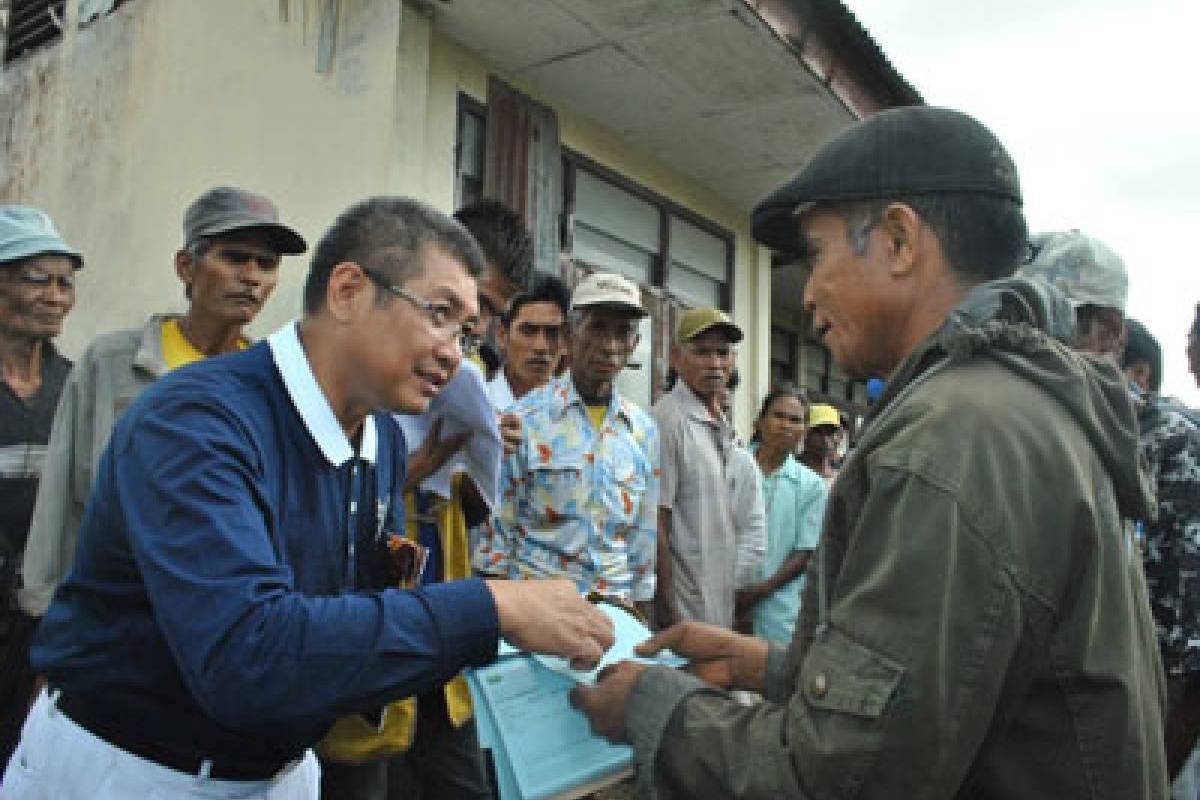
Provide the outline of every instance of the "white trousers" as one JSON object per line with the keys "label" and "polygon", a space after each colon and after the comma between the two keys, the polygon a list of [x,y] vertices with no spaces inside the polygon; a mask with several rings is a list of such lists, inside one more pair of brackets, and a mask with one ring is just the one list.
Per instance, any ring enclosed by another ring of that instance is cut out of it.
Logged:
{"label": "white trousers", "polygon": [[273,779],[261,781],[227,781],[179,772],[133,755],[97,737],[61,714],[43,689],[24,725],[21,738],[0,784],[0,800],[174,800],[178,798],[194,798],[206,800],[320,800],[320,768],[311,750],[297,763]]}

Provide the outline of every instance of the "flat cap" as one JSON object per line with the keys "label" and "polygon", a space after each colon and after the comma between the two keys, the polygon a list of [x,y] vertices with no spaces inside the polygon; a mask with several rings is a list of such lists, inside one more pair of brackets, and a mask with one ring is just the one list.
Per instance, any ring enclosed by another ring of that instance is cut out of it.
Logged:
{"label": "flat cap", "polygon": [[1021,203],[1022,198],[1015,164],[993,132],[969,115],[950,109],[922,106],[888,109],[851,125],[821,147],[802,170],[760,202],[752,213],[754,239],[777,250],[793,251],[797,249],[796,214],[810,203],[880,199],[907,195],[957,192],[995,195]]}

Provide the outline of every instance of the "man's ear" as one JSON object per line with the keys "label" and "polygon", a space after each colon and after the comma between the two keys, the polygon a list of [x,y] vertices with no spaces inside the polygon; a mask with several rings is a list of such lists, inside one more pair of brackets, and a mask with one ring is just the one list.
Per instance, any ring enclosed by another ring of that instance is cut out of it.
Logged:
{"label": "man's ear", "polygon": [[888,250],[890,272],[895,276],[907,275],[918,260],[920,249],[925,246],[923,225],[920,218],[910,206],[902,203],[890,203],[884,211],[878,227],[885,236]]}
{"label": "man's ear", "polygon": [[351,322],[359,318],[375,302],[374,291],[375,287],[358,264],[352,262],[342,262],[332,268],[327,288],[326,305],[332,317],[339,322]]}
{"label": "man's ear", "polygon": [[181,248],[175,253],[174,260],[175,271],[180,280],[186,286],[190,286],[194,278],[194,261],[191,253],[186,249]]}

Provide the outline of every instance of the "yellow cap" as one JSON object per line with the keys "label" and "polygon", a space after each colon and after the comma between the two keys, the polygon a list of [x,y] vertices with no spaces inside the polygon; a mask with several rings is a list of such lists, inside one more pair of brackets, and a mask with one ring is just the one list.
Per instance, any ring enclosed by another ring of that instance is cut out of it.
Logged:
{"label": "yellow cap", "polygon": [[740,328],[732,322],[728,316],[721,310],[710,307],[703,307],[685,311],[678,319],[676,329],[676,342],[680,343],[689,341],[702,333],[715,327],[719,327],[725,330],[731,343],[740,342],[743,338],[743,334]]}
{"label": "yellow cap", "polygon": [[840,412],[834,407],[827,404],[816,404],[810,407],[808,423],[809,427],[815,427],[823,425],[830,425],[840,427],[841,423]]}

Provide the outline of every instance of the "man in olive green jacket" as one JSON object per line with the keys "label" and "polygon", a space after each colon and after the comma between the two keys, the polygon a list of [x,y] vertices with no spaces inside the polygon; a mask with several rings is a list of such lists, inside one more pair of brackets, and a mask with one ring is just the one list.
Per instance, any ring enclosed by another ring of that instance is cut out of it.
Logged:
{"label": "man in olive green jacket", "polygon": [[[806,169],[757,207],[756,238],[778,249],[802,249],[813,270],[804,293],[815,327],[842,370],[854,376],[887,375],[888,384],[832,491],[814,576],[809,580],[795,639],[787,650],[695,623],[678,626],[649,641],[643,652],[666,646],[691,659],[692,674],[626,662],[609,669],[594,689],[578,689],[576,699],[599,732],[634,744],[642,793],[657,798],[1166,798],[1167,784],[1161,735],[1162,683],[1145,587],[1127,519],[1149,513],[1152,498],[1136,460],[1137,421],[1117,368],[1076,354],[1056,339],[1070,336],[1062,309],[1025,282],[1009,279],[1027,240],[1015,169],[998,140],[977,121],[953,111],[920,107],[883,112],[851,127],[821,150]],[[740,708],[724,690],[731,687],[761,690],[767,702]]]}

